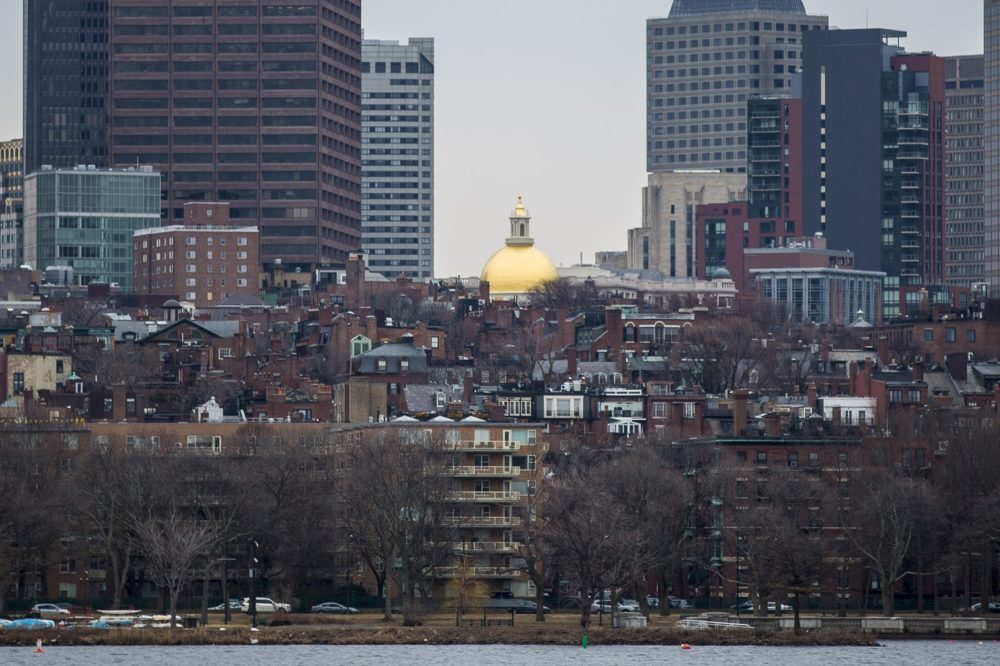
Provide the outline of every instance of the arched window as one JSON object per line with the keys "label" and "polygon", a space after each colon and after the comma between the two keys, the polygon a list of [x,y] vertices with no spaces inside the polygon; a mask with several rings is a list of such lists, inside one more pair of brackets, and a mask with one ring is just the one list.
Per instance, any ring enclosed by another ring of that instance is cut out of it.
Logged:
{"label": "arched window", "polygon": [[355,358],[364,354],[371,350],[372,344],[370,339],[363,335],[357,335],[351,341],[351,359]]}

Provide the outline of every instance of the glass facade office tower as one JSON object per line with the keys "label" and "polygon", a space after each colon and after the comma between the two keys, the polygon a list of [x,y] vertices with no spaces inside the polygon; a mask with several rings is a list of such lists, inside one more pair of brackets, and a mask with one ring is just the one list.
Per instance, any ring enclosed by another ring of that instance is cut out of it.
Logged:
{"label": "glass facade office tower", "polygon": [[984,91],[984,60],[982,55],[946,57],[946,176],[947,266],[946,283],[951,286],[968,287],[983,280],[984,203],[983,198],[984,151],[983,142]]}
{"label": "glass facade office tower", "polygon": [[984,0],[984,107],[985,111],[984,128],[984,278],[990,284],[991,294],[1000,293],[1000,0]]}
{"label": "glass facade office tower", "polygon": [[132,238],[134,232],[160,225],[160,174],[147,167],[124,170],[102,170],[86,167],[62,170],[44,169],[25,177],[25,261],[38,271],[51,266],[70,266],[74,272],[74,284],[83,286],[92,282],[117,283],[123,290],[132,290]]}
{"label": "glass facade office tower", "polygon": [[944,204],[945,136],[945,76],[943,59],[929,54],[907,54],[899,43],[906,33],[885,28],[812,32],[805,39],[803,83],[804,219],[806,234],[824,232],[831,247],[853,250],[859,269],[886,272],[882,315],[886,320],[916,311],[921,301],[920,289],[943,286],[946,272]]}
{"label": "glass facade office tower", "polygon": [[647,168],[649,172],[712,167],[727,172],[747,171],[747,102],[751,95],[781,96],[790,93],[791,74],[800,67],[803,34],[828,28],[827,16],[809,16],[801,0],[674,0],[668,17],[647,20]]}
{"label": "glass facade office tower", "polygon": [[38,170],[45,164],[60,168],[82,164],[108,166],[107,108],[108,82],[108,0],[24,0],[23,12],[24,120],[24,157],[26,174]]}
{"label": "glass facade office tower", "polygon": [[152,164],[163,173],[163,224],[182,223],[184,202],[222,201],[231,203],[231,216],[235,224],[259,226],[262,268],[268,272],[280,258],[286,271],[308,272],[319,266],[340,264],[361,247],[361,2],[352,0],[111,0],[111,145],[113,166]]}
{"label": "glass facade office tower", "polygon": [[406,45],[391,41],[365,40],[363,44],[362,83],[362,244],[370,269],[391,278],[407,276],[421,280],[434,277],[434,40],[429,38],[411,38]]}
{"label": "glass facade office tower", "polygon": [[24,182],[23,163],[23,139],[15,139],[8,141],[0,142],[0,269],[18,268],[23,262],[23,186]]}

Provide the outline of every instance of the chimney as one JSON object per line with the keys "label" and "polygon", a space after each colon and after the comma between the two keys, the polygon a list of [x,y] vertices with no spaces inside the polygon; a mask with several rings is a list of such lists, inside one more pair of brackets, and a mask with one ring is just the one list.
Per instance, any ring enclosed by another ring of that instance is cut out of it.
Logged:
{"label": "chimney", "polygon": [[818,395],[817,388],[815,383],[809,383],[807,386],[807,399],[808,405],[815,409],[817,407]]}
{"label": "chimney", "polygon": [[467,375],[463,377],[463,399],[466,404],[472,404],[474,395],[474,383],[472,375]]}
{"label": "chimney", "polygon": [[737,437],[745,436],[747,431],[748,410],[749,390],[741,389],[734,392],[733,397],[733,435]]}
{"label": "chimney", "polygon": [[916,382],[924,381],[925,365],[923,361],[916,361],[912,363],[911,373],[912,372],[912,380]]}
{"label": "chimney", "polygon": [[126,416],[126,385],[122,382],[115,382],[112,387],[112,421],[119,421],[125,420]]}
{"label": "chimney", "polygon": [[575,379],[577,376],[578,364],[577,351],[574,345],[566,350],[567,364],[567,374],[571,379]]}
{"label": "chimney", "polygon": [[954,352],[946,356],[945,363],[947,369],[951,377],[957,381],[966,381],[968,378],[968,356],[966,352]]}
{"label": "chimney", "polygon": [[772,412],[765,415],[764,419],[765,423],[765,435],[769,438],[777,438],[781,436],[781,416],[777,413]]}
{"label": "chimney", "polygon": [[841,419],[842,419],[840,406],[834,406],[832,409],[832,424],[835,429],[839,429],[841,425]]}

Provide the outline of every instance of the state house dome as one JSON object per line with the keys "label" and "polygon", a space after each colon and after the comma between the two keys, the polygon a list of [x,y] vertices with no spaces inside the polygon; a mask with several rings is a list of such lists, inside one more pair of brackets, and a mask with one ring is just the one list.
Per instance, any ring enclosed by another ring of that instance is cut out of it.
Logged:
{"label": "state house dome", "polygon": [[498,298],[513,298],[531,292],[545,283],[556,280],[558,276],[555,267],[546,254],[534,246],[534,241],[530,234],[530,218],[519,195],[517,204],[510,219],[510,234],[506,240],[505,246],[492,255],[482,271],[480,279],[489,283],[491,296]]}

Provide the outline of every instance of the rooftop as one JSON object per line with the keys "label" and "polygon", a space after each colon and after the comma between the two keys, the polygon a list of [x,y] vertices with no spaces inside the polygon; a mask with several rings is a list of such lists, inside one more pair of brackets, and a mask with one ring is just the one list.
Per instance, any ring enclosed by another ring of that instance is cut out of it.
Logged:
{"label": "rooftop", "polygon": [[802,0],[674,0],[669,15],[671,17],[678,17],[732,13],[763,12],[783,13],[801,15],[806,15],[807,13]]}

